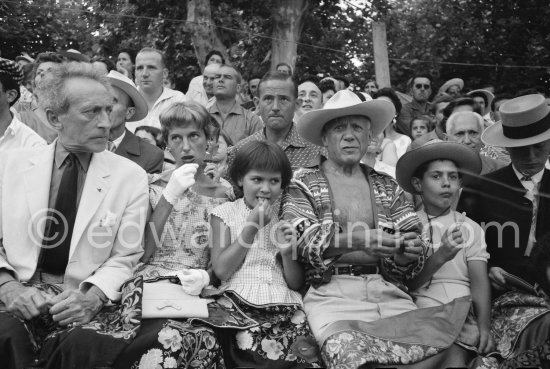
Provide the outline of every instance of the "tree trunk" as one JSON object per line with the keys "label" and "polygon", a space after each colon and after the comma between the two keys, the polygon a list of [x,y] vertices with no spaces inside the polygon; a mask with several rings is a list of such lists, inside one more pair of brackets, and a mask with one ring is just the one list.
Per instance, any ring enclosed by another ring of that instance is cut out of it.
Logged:
{"label": "tree trunk", "polygon": [[272,15],[273,25],[273,36],[271,58],[271,67],[273,71],[279,62],[285,62],[290,64],[294,72],[297,53],[297,46],[303,27],[303,16],[309,4],[309,0],[273,0],[273,7]]}
{"label": "tree trunk", "polygon": [[207,54],[213,50],[218,50],[223,54],[226,61],[229,65],[229,60],[226,46],[221,42],[216,28],[212,19],[210,0],[187,0],[187,23],[186,27],[187,31],[191,33],[193,44],[198,62],[202,71],[204,68],[204,60]]}

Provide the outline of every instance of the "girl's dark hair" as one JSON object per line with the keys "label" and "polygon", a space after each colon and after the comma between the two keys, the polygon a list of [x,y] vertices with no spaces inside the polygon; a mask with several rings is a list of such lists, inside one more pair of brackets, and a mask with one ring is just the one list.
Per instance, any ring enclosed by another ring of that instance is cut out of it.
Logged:
{"label": "girl's dark hair", "polygon": [[229,170],[229,175],[234,183],[238,183],[246,174],[252,170],[276,172],[281,174],[281,188],[285,189],[292,178],[292,168],[288,158],[282,149],[276,144],[266,141],[251,141],[238,148],[233,162]]}

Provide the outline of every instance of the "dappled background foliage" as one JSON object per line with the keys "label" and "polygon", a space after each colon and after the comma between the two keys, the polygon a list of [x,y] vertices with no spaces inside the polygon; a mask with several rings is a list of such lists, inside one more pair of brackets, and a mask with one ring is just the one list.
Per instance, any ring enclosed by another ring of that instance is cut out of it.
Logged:
{"label": "dappled background foliage", "polygon": [[[331,0],[321,1],[309,0],[302,18],[303,28],[298,40],[295,75],[343,75],[361,85],[374,74],[371,22],[377,20],[386,22],[392,85],[404,91],[406,81],[417,71],[428,71],[433,75],[436,86],[453,77],[465,78],[467,90],[492,85],[498,90],[512,91],[535,86],[546,92],[549,81],[550,45],[550,8],[544,0],[377,0],[371,1]],[[165,50],[177,88],[185,91],[189,80],[200,73],[202,61],[193,43],[193,36],[198,24],[188,21],[188,1],[174,0],[94,0],[81,1],[60,0],[0,0],[0,50],[3,57],[14,58],[25,50],[35,57],[38,52],[74,48],[91,55],[99,54],[115,58],[121,48],[129,47],[137,50],[145,45]],[[262,74],[270,68],[272,56],[273,10],[282,0],[251,1],[247,0],[199,0],[210,5],[214,36],[223,44],[230,59],[245,75]]]}

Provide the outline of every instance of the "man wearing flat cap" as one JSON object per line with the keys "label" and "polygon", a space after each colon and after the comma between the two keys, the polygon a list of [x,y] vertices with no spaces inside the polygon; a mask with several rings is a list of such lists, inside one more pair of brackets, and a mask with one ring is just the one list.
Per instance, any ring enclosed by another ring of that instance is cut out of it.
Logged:
{"label": "man wearing flat cap", "polygon": [[[0,156],[0,359],[2,368],[18,369],[27,367],[60,368],[93,368],[110,366],[131,335],[127,328],[134,326],[125,312],[129,307],[105,314],[106,304],[122,300],[121,286],[129,278],[143,252],[141,244],[148,202],[147,175],[138,165],[106,150],[112,105],[109,82],[88,63],[65,63],[47,73],[36,88],[38,100],[50,123],[58,132],[58,138],[48,146],[7,151]],[[128,318],[123,325],[116,322]]]}
{"label": "man wearing flat cap", "polygon": [[11,112],[10,107],[16,103],[20,96],[20,89],[19,84],[23,78],[23,73],[21,67],[16,63],[7,59],[0,58],[0,152],[2,151],[20,148],[42,146],[47,144],[42,138],[30,128],[24,124]]}
{"label": "man wearing flat cap", "polygon": [[147,103],[133,82],[127,77],[116,71],[110,71],[107,77],[111,83],[113,96],[113,109],[111,113],[111,121],[112,125],[110,130],[109,137],[108,149],[134,162],[144,169],[148,173],[160,173],[163,167],[164,155],[163,151],[157,147],[141,139],[135,135],[126,128],[126,122],[132,122],[141,120],[147,116]]}
{"label": "man wearing flat cap", "polygon": [[[550,170],[545,168],[550,152],[550,109],[543,95],[533,94],[509,100],[500,106],[502,120],[486,129],[481,136],[484,144],[505,147],[511,157],[511,165],[477,178],[464,188],[460,198],[457,210],[465,213],[485,229],[485,238],[490,258],[488,262],[489,273],[494,295],[501,295],[493,305],[499,307],[493,315],[494,326],[502,330],[496,337],[506,337],[502,345],[497,344],[504,359],[523,355],[527,361],[522,366],[545,367],[550,364],[548,360],[544,361],[542,353],[550,350],[550,305],[543,298],[536,299],[537,292],[532,290],[522,294],[516,290],[517,276],[532,285],[542,284],[541,278],[549,277],[535,272],[533,255],[537,240],[550,231]],[[511,325],[519,321],[526,323],[506,330]],[[505,342],[514,342],[519,337],[518,343],[511,347]],[[532,324],[526,324],[538,316]]]}

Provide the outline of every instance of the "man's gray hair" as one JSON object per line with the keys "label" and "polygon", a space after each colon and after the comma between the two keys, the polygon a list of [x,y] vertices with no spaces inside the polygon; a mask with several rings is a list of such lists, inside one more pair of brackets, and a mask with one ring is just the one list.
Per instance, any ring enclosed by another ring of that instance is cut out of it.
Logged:
{"label": "man's gray hair", "polygon": [[447,120],[446,125],[446,132],[452,132],[452,129],[458,120],[465,118],[471,118],[471,117],[475,118],[478,123],[478,128],[479,126],[480,134],[484,129],[484,120],[482,116],[475,112],[467,111],[463,111],[461,112],[456,112],[452,114],[451,115]]}
{"label": "man's gray hair", "polygon": [[69,79],[78,78],[91,79],[103,85],[110,92],[111,86],[106,76],[102,74],[93,68],[92,64],[75,62],[61,64],[52,68],[41,80],[35,88],[35,92],[37,96],[39,106],[45,111],[50,110],[57,114],[62,114],[67,112],[69,108],[69,97],[66,92],[66,83]]}

